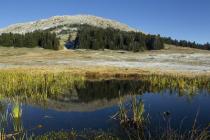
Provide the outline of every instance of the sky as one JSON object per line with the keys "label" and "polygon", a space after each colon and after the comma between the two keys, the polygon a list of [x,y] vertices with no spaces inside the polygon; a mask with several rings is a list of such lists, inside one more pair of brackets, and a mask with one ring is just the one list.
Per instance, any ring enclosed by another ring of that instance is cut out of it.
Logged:
{"label": "sky", "polygon": [[113,19],[127,24],[132,27],[134,27],[146,33],[155,34],[159,34],[163,36],[169,36],[176,39],[181,39],[193,41],[200,43],[210,42],[210,0],[0,0],[0,28],[6,27],[11,24],[24,22],[47,18],[58,15],[67,15],[88,14]]}

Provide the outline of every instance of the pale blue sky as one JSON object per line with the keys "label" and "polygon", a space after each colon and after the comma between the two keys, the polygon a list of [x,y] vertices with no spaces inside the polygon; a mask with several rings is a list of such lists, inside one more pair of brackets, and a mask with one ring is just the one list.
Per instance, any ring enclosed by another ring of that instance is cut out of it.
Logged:
{"label": "pale blue sky", "polygon": [[4,27],[8,25],[20,22],[24,22],[44,18],[46,18],[57,15],[66,15],[85,14],[89,14],[114,19],[127,24],[140,30],[147,33],[158,34],[165,36],[170,36],[177,39],[183,39],[195,41],[200,42],[198,43],[210,42],[210,0],[0,0],[0,28]]}

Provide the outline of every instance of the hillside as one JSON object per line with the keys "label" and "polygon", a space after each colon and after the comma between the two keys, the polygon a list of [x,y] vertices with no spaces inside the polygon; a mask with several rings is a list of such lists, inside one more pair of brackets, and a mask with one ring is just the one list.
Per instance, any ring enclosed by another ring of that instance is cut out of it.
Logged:
{"label": "hillside", "polygon": [[[56,34],[60,41],[60,45],[56,48],[63,48],[68,42],[69,40],[73,41],[76,39],[78,31],[79,31],[81,27],[90,27],[104,29],[110,28],[110,29],[128,32],[132,31],[136,32],[137,30],[128,26],[128,25],[112,20],[100,17],[88,15],[81,15],[69,16],[65,15],[67,16],[55,16],[48,19],[43,19],[35,21],[24,23],[14,24],[2,29],[0,29],[0,35],[2,35],[2,33],[6,33],[21,34],[32,33],[38,30],[43,31],[49,31]],[[0,43],[1,46],[5,46],[4,44],[7,46],[20,46],[20,44],[25,44],[23,43],[19,43],[20,42],[25,41],[20,39],[19,39],[18,43],[19,44],[11,44],[12,40],[16,40],[16,39],[12,37],[9,34],[5,37],[0,38]],[[5,41],[5,38],[10,41],[5,43],[1,43]],[[24,37],[19,36],[19,38],[24,38]],[[28,34],[26,37],[30,38],[31,36],[28,37]],[[71,36],[70,40],[69,39],[69,35]],[[24,47],[25,47],[29,45],[25,45]],[[42,47],[44,46],[39,46]],[[52,47],[47,47],[50,48]]]}
{"label": "hillside", "polygon": [[65,47],[69,49],[92,49],[96,50],[100,49],[123,50],[133,51],[136,52],[146,50],[150,50],[161,49],[164,47],[162,42],[160,36],[152,35],[148,35],[138,31],[124,24],[111,20],[93,16],[85,15],[80,15],[76,16],[57,16],[47,19],[27,23],[12,25],[0,31],[0,45],[7,47],[26,47],[30,48],[35,47],[39,47],[47,49],[59,50]]}
{"label": "hillside", "polygon": [[[58,50],[63,48],[90,49],[103,49],[122,50],[137,51],[162,49],[164,43],[173,45],[178,46],[201,49],[210,50],[210,43],[200,44],[195,42],[191,42],[186,40],[180,40],[173,39],[169,37],[162,37],[158,35],[154,35],[146,34],[128,26],[128,25],[112,20],[100,17],[88,15],[83,15],[69,16],[65,16],[55,16],[48,19],[44,19],[30,22],[11,25],[7,27],[0,30],[0,45],[10,47],[34,47],[38,46],[44,48]],[[38,30],[41,31],[39,34],[49,34],[47,33],[41,33],[46,31],[51,33],[49,40],[43,40],[43,35],[37,37],[36,33],[33,33]],[[8,33],[19,34],[26,35],[26,36],[15,35],[11,35]],[[1,33],[7,33],[6,35]],[[58,42],[60,43],[53,43]],[[26,33],[32,33],[30,34]],[[33,39],[37,38],[39,39]]]}
{"label": "hillside", "polygon": [[59,30],[56,31],[62,31],[62,29],[66,29],[65,25],[66,26],[73,25],[81,25],[85,24],[98,27],[105,28],[111,28],[118,29],[124,31],[136,31],[136,29],[129,27],[129,26],[113,20],[107,19],[100,17],[88,15],[77,15],[75,16],[55,16],[48,19],[44,19],[30,22],[17,24],[11,25],[5,28],[1,29],[0,30],[0,34],[5,33],[10,33],[8,32],[17,33],[25,33],[32,32],[36,30],[46,30],[52,28],[59,27],[63,27]]}

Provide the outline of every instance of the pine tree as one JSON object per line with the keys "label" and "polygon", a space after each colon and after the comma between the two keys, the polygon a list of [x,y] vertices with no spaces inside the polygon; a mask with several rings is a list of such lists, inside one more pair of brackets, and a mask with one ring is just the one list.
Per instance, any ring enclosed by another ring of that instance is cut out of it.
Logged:
{"label": "pine tree", "polygon": [[57,50],[61,49],[59,42],[59,38],[57,38],[55,33],[51,33],[47,31],[35,31],[35,32],[23,34],[19,34],[5,33],[1,35],[0,36],[0,45],[2,46],[11,47],[9,46],[20,47],[26,47],[30,48],[34,47],[38,47],[38,46],[46,49],[50,49]]}

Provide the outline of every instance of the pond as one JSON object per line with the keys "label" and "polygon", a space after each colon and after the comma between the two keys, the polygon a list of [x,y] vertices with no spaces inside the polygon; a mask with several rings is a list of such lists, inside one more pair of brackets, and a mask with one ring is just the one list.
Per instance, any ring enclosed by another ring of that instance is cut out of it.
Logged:
{"label": "pond", "polygon": [[126,108],[131,108],[132,97],[139,99],[141,99],[144,104],[145,113],[150,119],[149,125],[153,127],[154,130],[165,127],[169,123],[165,123],[166,121],[170,122],[170,127],[182,131],[184,131],[192,128],[195,121],[199,128],[204,128],[210,123],[210,95],[208,89],[203,88],[197,89],[193,92],[189,92],[185,90],[181,90],[178,88],[161,87],[161,88],[154,87],[144,81],[138,80],[121,80],[111,79],[109,80],[85,80],[83,86],[79,86],[75,85],[71,92],[57,96],[50,96],[46,99],[42,100],[35,99],[28,97],[28,98],[17,96],[11,98],[7,97],[1,97],[0,107],[0,111],[3,120],[6,115],[6,125],[1,122],[1,126],[6,133],[12,133],[20,131],[27,131],[28,134],[41,135],[48,132],[55,131],[70,131],[73,129],[78,132],[85,130],[98,130],[106,132],[111,132],[120,135],[120,124],[113,117],[119,110],[120,99]]}

